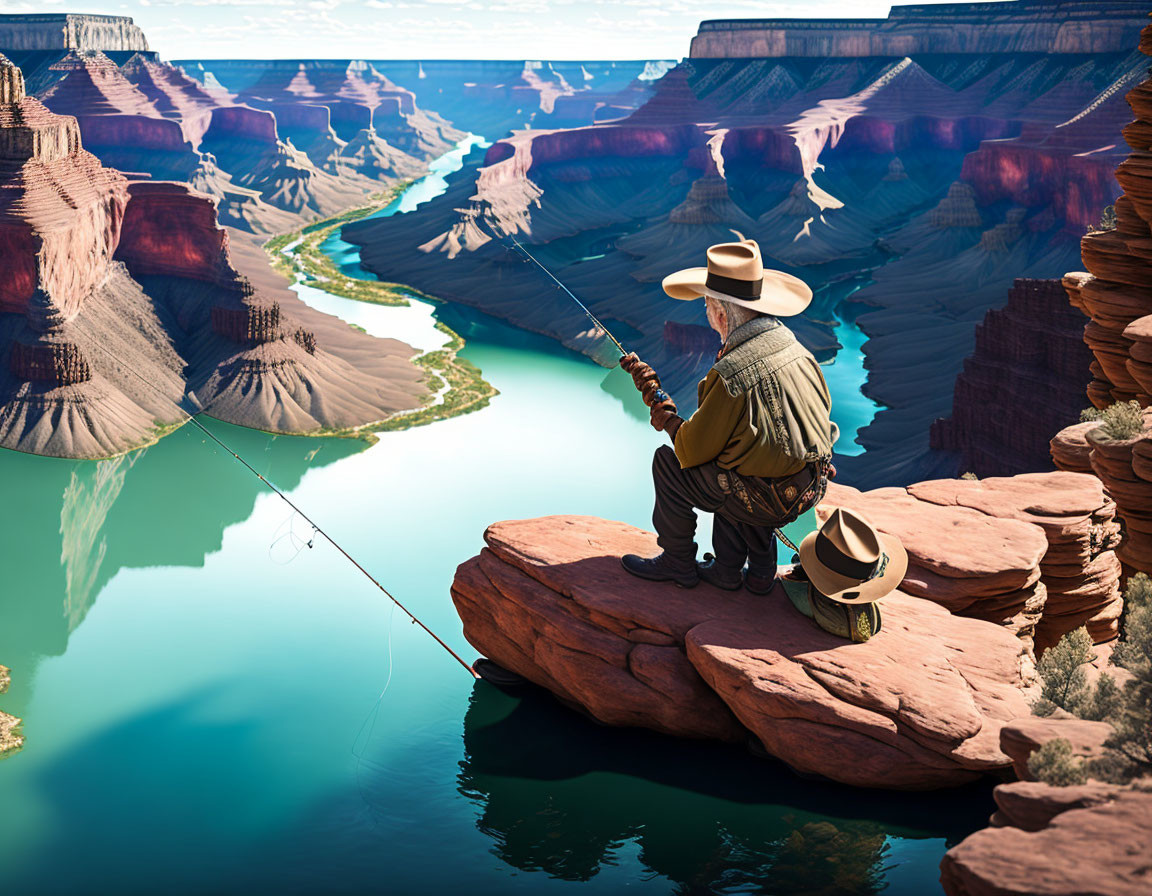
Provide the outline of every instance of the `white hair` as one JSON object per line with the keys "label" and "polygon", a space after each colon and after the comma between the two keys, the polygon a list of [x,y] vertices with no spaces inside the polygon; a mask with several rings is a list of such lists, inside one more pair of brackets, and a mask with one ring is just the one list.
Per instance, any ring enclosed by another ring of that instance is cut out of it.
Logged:
{"label": "white hair", "polygon": [[744,324],[754,319],[762,317],[771,317],[768,314],[709,295],[705,296],[706,302],[714,302],[724,311],[728,321],[729,332],[733,331]]}

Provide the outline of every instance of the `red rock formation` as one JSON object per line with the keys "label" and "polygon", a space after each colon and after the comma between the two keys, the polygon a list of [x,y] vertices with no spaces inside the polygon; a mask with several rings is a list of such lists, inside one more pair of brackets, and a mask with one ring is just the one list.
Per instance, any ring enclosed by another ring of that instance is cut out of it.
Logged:
{"label": "red rock formation", "polygon": [[924,501],[902,488],[886,488],[865,492],[832,484],[818,513],[824,514],[837,506],[851,508],[868,518],[879,530],[899,537],[910,555],[909,570],[901,587],[905,592],[937,603],[956,614],[990,621],[1007,628],[1025,643],[1028,657],[1032,656],[1033,637],[1048,595],[1041,577],[1040,562],[1049,547],[1042,528],[1016,519],[995,517],[970,507],[940,505]]}
{"label": "red rock formation", "polygon": [[1086,796],[1079,787],[1073,795],[1046,786],[1029,800],[1044,803],[1038,811],[1056,813],[1050,823],[1033,833],[1015,826],[991,828],[975,833],[947,852],[943,861],[941,882],[948,896],[1070,896],[1089,893],[1104,896],[1137,896],[1148,891],[1147,821],[1152,813],[1152,792],[1114,789]]}
{"label": "red rock formation", "polygon": [[1121,568],[1114,549],[1119,542],[1120,528],[1115,519],[1116,505],[1106,496],[1098,479],[1089,475],[1063,472],[1030,474],[980,480],[939,480],[912,484],[907,490],[914,497],[934,504],[969,507],[1000,519],[1013,519],[1040,526],[1049,544],[1040,561],[1040,577],[1047,595],[1034,637],[1037,654],[1056,644],[1064,634],[1085,625],[1096,644],[1117,638],[1123,602],[1119,588]]}
{"label": "red rock formation", "polygon": [[[1152,77],[1132,89],[1126,96],[1136,119],[1123,133],[1133,152],[1119,167],[1115,174],[1125,192],[1116,203],[1116,228],[1088,234],[1082,241],[1083,262],[1090,273],[1070,273],[1064,278],[1071,302],[1091,317],[1083,337],[1095,355],[1094,380],[1088,388],[1089,399],[1099,408],[1117,401],[1136,399],[1146,406],[1152,403],[1152,392],[1145,388],[1147,348],[1144,333],[1148,326],[1140,321],[1152,313],[1152,203],[1147,200],[1152,193],[1152,108]],[[1143,31],[1140,50],[1152,56],[1152,24]]]}
{"label": "red rock formation", "polygon": [[414,350],[396,341],[375,339],[310,309],[276,284],[256,287],[234,268],[225,231],[218,226],[213,201],[182,184],[145,182],[131,184],[83,150],[76,120],[51,113],[36,100],[25,97],[20,70],[0,56],[0,244],[10,273],[0,288],[0,446],[66,457],[99,457],[123,452],[156,438],[158,430],[186,419],[179,405],[189,385],[203,408],[221,419],[283,433],[355,428],[417,406],[426,392],[423,372],[408,361]]}
{"label": "red rock formation", "polygon": [[645,727],[682,736],[739,740],[748,728],[771,753],[800,770],[859,786],[915,790],[947,786],[1008,765],[997,744],[1000,725],[1027,708],[1020,675],[1022,645],[1007,632],[984,622],[957,618],[928,602],[897,593],[884,599],[884,630],[864,644],[851,645],[826,634],[794,610],[780,591],[766,599],[717,591],[706,584],[692,592],[636,581],[618,566],[622,552],[655,552],[652,535],[628,526],[587,517],[552,517],[493,525],[485,534],[487,549],[458,568],[452,592],[468,640],[487,655],[607,724]]}
{"label": "red rock formation", "polygon": [[1084,315],[1070,306],[1060,280],[1016,280],[1005,308],[990,310],[976,330],[976,347],[956,380],[951,417],[934,422],[929,440],[933,449],[958,454],[956,473],[971,472],[983,477],[1050,469],[1050,440],[1071,419],[1076,419],[1084,403],[1083,393],[1092,357],[1083,340]]}
{"label": "red rock formation", "polygon": [[[6,275],[0,282],[0,311],[28,314],[44,328],[51,322],[63,322],[75,316],[82,301],[105,276],[118,240],[127,198],[127,183],[120,174],[103,168],[97,159],[82,149],[76,120],[52,115],[37,100],[25,97],[21,71],[0,55],[0,249],[6,261]],[[75,246],[88,243],[90,250],[76,254]]]}
{"label": "red rock formation", "polygon": [[[134,276],[168,275],[215,282],[230,280],[233,274],[228,261],[228,234],[217,223],[215,206],[182,184],[144,181],[131,184],[129,192],[131,199],[126,213],[124,233],[115,256],[128,265]],[[178,221],[181,227],[172,227]]]}

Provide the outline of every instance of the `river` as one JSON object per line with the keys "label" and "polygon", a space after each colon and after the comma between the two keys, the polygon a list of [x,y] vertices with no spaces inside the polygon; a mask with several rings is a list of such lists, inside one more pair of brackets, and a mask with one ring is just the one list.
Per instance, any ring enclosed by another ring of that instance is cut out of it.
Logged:
{"label": "river", "polygon": [[[797,780],[784,768],[729,748],[596,727],[537,693],[513,697],[476,682],[323,543],[241,467],[188,426],[150,447],[107,462],[75,462],[0,452],[7,518],[0,544],[0,661],[13,668],[13,683],[0,708],[23,718],[27,746],[0,764],[0,885],[6,893],[545,893],[687,893],[926,894],[938,891],[938,862],[947,845],[984,824],[990,803],[986,786],[941,796],[868,793]],[[378,443],[275,436],[208,421],[212,428],[326,527],[453,647],[471,658],[448,594],[455,566],[481,549],[483,528],[493,520],[580,512],[646,525],[651,499],[649,460],[660,438],[603,385],[606,371],[550,342],[459,307],[367,307],[302,286],[301,297],[367,329],[435,348],[437,316],[468,340],[464,353],[501,392],[484,411],[381,437]]]}

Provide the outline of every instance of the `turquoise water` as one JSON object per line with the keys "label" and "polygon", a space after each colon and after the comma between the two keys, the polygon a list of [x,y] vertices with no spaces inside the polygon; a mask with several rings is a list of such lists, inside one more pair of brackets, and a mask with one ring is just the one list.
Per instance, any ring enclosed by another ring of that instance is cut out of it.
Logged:
{"label": "turquoise water", "polygon": [[[982,824],[990,808],[987,789],[926,795],[872,794],[798,780],[782,767],[729,748],[596,727],[537,693],[509,696],[471,678],[324,543],[308,548],[309,529],[241,467],[188,426],[154,446],[108,462],[73,462],[0,452],[6,512],[0,551],[0,661],[13,668],[13,686],[0,708],[23,718],[27,747],[0,763],[0,879],[5,893],[561,893],[637,893],[923,894],[937,892],[938,862],[946,846]],[[447,593],[456,564],[478,552],[489,521],[555,513],[588,513],[645,525],[650,505],[649,456],[661,439],[600,386],[606,373],[583,358],[471,312],[442,306],[436,314],[468,339],[467,356],[501,392],[484,411],[410,431],[383,434],[378,444],[273,436],[208,421],[208,425],[306,509],[453,647],[472,658]],[[362,306],[336,299],[333,307],[376,333],[396,324],[434,341],[430,310]]]}

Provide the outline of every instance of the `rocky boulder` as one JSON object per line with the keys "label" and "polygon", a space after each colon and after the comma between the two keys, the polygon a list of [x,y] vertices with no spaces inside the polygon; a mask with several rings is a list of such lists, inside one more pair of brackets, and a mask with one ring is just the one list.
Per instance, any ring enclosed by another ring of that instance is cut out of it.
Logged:
{"label": "rocky boulder", "polygon": [[1064,634],[1085,625],[1096,643],[1104,643],[1117,638],[1123,602],[1120,592],[1121,564],[1113,549],[1120,543],[1120,526],[1116,519],[1116,505],[1105,493],[1099,479],[1093,475],[1053,472],[974,480],[937,480],[910,485],[907,491],[919,499],[944,506],[965,506],[1002,519],[1012,519],[1040,526],[1049,544],[1040,561],[1041,578],[1047,596],[1035,634],[1036,653],[1055,645]]}
{"label": "rocky boulder", "polygon": [[[1082,893],[1097,896],[1135,896],[1152,891],[1152,864],[1149,860],[1147,831],[1152,812],[1152,792],[1113,789],[1109,795],[1102,785],[1089,795],[1086,787],[1056,788],[1043,785],[1027,785],[1033,804],[1046,804],[1047,810],[1066,808],[1035,833],[1018,827],[988,828],[968,837],[943,857],[941,882],[948,896],[1065,896]],[[1025,792],[1017,790],[1009,800],[1022,798]]]}
{"label": "rocky boulder", "polygon": [[899,537],[909,554],[909,569],[902,585],[903,592],[932,601],[957,614],[997,623],[1020,637],[1031,655],[1034,632],[1043,612],[1047,593],[1041,578],[1040,562],[1049,545],[1040,527],[1017,519],[995,517],[970,507],[944,505],[922,500],[905,488],[894,487],[862,492],[832,483],[818,513],[823,515],[835,507],[846,507],[860,513],[881,531]]}
{"label": "rocky boulder", "polygon": [[[10,752],[19,749],[23,744],[25,738],[17,732],[22,720],[0,711],[0,757]],[[6,693],[10,680],[10,673],[7,667],[0,666],[0,694]]]}
{"label": "rocky boulder", "polygon": [[485,534],[486,549],[460,566],[451,591],[468,640],[482,653],[605,724],[645,727],[670,734],[738,742],[753,734],[767,751],[800,771],[859,786],[898,789],[925,789],[959,784],[1011,763],[998,744],[1002,725],[1029,712],[1020,668],[1028,647],[1002,627],[953,615],[935,604],[898,592],[883,600],[884,629],[865,644],[853,644],[828,635],[796,611],[780,589],[766,597],[720,591],[703,584],[691,591],[630,578],[618,565],[621,553],[657,553],[654,535],[630,526],[590,517],[560,516],[493,524]]}

